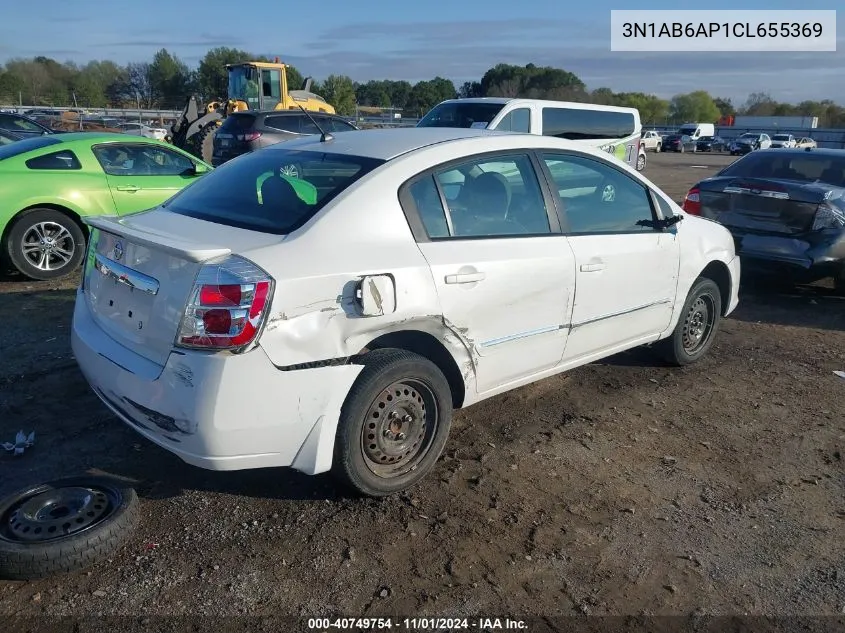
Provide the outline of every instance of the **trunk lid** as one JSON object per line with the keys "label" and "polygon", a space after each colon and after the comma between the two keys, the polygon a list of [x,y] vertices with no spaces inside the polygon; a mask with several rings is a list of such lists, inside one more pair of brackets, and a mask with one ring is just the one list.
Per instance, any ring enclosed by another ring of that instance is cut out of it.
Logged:
{"label": "trunk lid", "polygon": [[833,188],[825,184],[804,183],[786,180],[739,177],[717,177],[699,183],[701,210],[701,216],[715,220],[731,229],[743,232],[792,235],[811,231],[818,207],[828,199]]}
{"label": "trunk lid", "polygon": [[113,216],[85,218],[86,223],[93,228],[83,279],[84,296],[93,318],[112,339],[144,358],[163,366],[173,348],[185,307],[199,272],[205,262],[279,242],[281,237],[221,225],[156,209],[122,218]]}

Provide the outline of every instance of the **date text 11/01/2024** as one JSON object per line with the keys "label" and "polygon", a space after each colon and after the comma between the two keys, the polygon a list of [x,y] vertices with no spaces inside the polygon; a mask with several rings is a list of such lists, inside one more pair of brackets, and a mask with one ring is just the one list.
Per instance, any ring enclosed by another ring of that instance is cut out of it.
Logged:
{"label": "date text 11/01/2024", "polygon": [[729,22],[691,23],[669,22],[661,23],[649,22],[637,23],[627,22],[622,25],[622,37],[627,38],[662,38],[726,37],[743,38],[820,38],[823,34],[823,27],[822,23],[777,22],[761,23],[754,25],[748,22]]}
{"label": "date text 11/01/2024", "polygon": [[421,632],[446,630],[451,631],[463,630],[484,631],[513,630],[527,630],[527,625],[524,620],[505,618],[454,618],[421,617],[417,618],[308,618],[308,630],[318,632],[327,633],[338,630],[382,630],[417,631]]}

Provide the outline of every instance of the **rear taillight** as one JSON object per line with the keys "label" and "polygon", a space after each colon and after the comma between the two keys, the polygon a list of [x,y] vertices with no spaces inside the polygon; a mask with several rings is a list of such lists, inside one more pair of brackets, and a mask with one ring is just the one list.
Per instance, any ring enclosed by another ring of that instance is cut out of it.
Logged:
{"label": "rear taillight", "polygon": [[244,351],[255,342],[266,320],[273,289],[273,279],[249,260],[234,256],[221,263],[202,266],[187,303],[175,344],[184,347],[221,350]]}
{"label": "rear taillight", "polygon": [[237,140],[244,142],[248,142],[256,140],[261,137],[262,133],[260,132],[248,132],[248,133],[237,135]]}
{"label": "rear taillight", "polygon": [[700,190],[695,187],[690,189],[685,198],[682,207],[684,211],[691,215],[701,215]]}
{"label": "rear taillight", "polygon": [[812,231],[830,229],[842,230],[845,226],[845,212],[827,203],[822,203],[817,210],[814,218],[814,222],[812,227]]}

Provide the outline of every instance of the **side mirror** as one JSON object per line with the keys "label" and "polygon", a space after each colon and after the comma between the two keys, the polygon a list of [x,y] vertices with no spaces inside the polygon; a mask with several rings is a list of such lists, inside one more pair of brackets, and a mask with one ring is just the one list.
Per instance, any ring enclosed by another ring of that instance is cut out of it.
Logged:
{"label": "side mirror", "polygon": [[199,163],[194,163],[194,166],[192,172],[193,175],[202,175],[209,172],[210,170],[205,164]]}

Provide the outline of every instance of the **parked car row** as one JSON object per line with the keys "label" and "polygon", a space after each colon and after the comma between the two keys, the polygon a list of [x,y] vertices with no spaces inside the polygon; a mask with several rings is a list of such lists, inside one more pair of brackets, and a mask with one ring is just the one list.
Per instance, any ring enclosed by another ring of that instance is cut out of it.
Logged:
{"label": "parked car row", "polygon": [[[584,142],[587,127],[572,131],[555,113],[536,128],[528,106],[486,101],[447,121],[449,113],[419,128],[359,131],[334,117],[294,112],[231,114],[215,137],[216,169],[158,139],[122,134],[72,133],[21,139],[0,148],[0,177],[13,185],[3,190],[3,255],[30,277],[49,280],[84,264],[73,317],[72,347],[83,375],[102,402],[132,429],[191,464],[215,470],[286,466],[311,474],[331,471],[357,492],[380,497],[407,489],[429,474],[447,442],[453,410],[645,343],[676,365],[691,365],[707,355],[722,319],[737,307],[741,255],[838,275],[845,221],[843,151],[786,149],[754,151],[697,185],[680,207],[638,172],[638,121],[613,110],[580,113],[598,129],[611,118],[623,143]],[[725,145],[699,128],[679,136],[712,151]]]}

